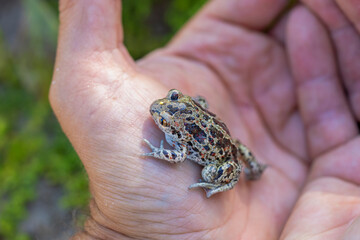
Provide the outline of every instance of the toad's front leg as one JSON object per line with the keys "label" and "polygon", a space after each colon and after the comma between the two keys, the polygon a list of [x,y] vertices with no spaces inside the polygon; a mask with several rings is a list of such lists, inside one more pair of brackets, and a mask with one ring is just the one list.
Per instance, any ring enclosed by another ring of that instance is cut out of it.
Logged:
{"label": "toad's front leg", "polygon": [[208,198],[217,193],[232,189],[239,180],[240,175],[241,171],[241,166],[234,161],[228,161],[218,166],[214,164],[210,164],[204,167],[202,171],[202,176],[204,180],[203,182],[196,183],[189,186],[189,189],[200,187],[210,190],[206,190],[206,194],[207,198]]}
{"label": "toad's front leg", "polygon": [[151,148],[152,152],[143,154],[143,156],[151,156],[155,158],[165,160],[170,162],[173,163],[183,162],[187,157],[187,149],[186,145],[182,144],[177,144],[175,150],[164,149],[163,146],[163,140],[161,140],[160,147],[161,148],[158,148],[152,145],[148,140],[144,139],[144,140],[148,145]]}

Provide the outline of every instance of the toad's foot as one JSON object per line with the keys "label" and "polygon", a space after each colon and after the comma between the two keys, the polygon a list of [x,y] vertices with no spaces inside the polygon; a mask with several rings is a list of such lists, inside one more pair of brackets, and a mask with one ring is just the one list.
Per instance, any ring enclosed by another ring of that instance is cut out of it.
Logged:
{"label": "toad's foot", "polygon": [[220,186],[219,184],[215,184],[206,182],[198,182],[200,183],[195,183],[189,186],[188,189],[191,189],[199,187],[210,189],[216,188]]}
{"label": "toad's foot", "polygon": [[219,165],[213,164],[209,164],[204,167],[202,171],[202,176],[204,181],[190,185],[189,189],[200,187],[210,190],[205,190],[208,198],[214,194],[228,190],[232,189],[239,179],[242,167],[237,162],[233,161],[229,161]]}
{"label": "toad's foot", "polygon": [[249,166],[244,169],[245,176],[247,180],[258,180],[261,176],[264,171],[267,167],[267,165],[256,162],[249,162],[248,165]]}
{"label": "toad's foot", "polygon": [[[196,183],[189,186],[188,189],[192,189],[194,188],[201,187],[205,190],[206,194],[206,197],[209,198],[213,195],[217,193],[226,191],[232,189],[237,182],[238,181],[234,181],[227,184],[223,185],[216,184],[204,182]],[[207,190],[208,189],[210,190]]]}
{"label": "toad's foot", "polygon": [[172,150],[164,149],[163,146],[163,140],[161,140],[160,144],[160,148],[158,148],[152,145],[148,140],[144,139],[144,140],[151,149],[152,151],[153,152],[141,154],[144,156],[150,156],[155,158],[165,160],[174,163],[182,162],[186,159],[187,155],[187,150],[186,148],[182,146],[178,146],[179,150]]}

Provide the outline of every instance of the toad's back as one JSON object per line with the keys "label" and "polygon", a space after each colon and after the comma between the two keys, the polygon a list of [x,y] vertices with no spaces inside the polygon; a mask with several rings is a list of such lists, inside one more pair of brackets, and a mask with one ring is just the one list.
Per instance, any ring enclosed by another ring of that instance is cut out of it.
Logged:
{"label": "toad's back", "polygon": [[[179,132],[183,138],[177,139],[189,147],[188,158],[202,165],[206,165],[210,163],[224,162],[231,158],[236,160],[237,156],[237,149],[231,137],[227,126],[212,113],[195,100],[189,97],[185,97],[179,100],[179,104],[185,104],[185,108],[173,114],[173,117],[182,119],[183,126],[174,129],[174,134],[178,135]],[[169,109],[173,109],[173,105],[169,105]]]}

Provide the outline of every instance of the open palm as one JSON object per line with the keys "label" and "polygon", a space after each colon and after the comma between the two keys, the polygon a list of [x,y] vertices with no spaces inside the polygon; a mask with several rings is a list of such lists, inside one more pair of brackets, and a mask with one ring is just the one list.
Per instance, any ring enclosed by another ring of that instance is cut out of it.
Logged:
{"label": "open palm", "polygon": [[[56,68],[51,89],[51,102],[62,126],[83,162],[88,173],[93,199],[91,205],[91,218],[87,222],[86,233],[102,238],[115,239],[122,237],[146,239],[278,239],[305,182],[311,160],[357,136],[357,126],[336,79],[316,81],[320,88],[328,86],[332,95],[312,100],[321,101],[327,104],[313,104],[305,101],[315,94],[306,82],[332,74],[333,60],[326,61],[330,44],[322,27],[308,11],[302,8],[296,9],[287,23],[281,22],[275,28],[273,38],[262,32],[283,8],[286,1],[278,0],[242,0],[212,1],[180,32],[166,48],[158,50],[136,63],[129,56],[122,42],[119,1],[72,1],[62,0],[60,4],[61,24]],[[228,126],[234,138],[238,138],[252,149],[257,158],[270,166],[258,182],[239,182],[234,189],[206,199],[201,189],[188,191],[188,186],[199,179],[201,168],[189,160],[176,166],[156,159],[140,157],[142,153],[149,151],[141,139],[146,138],[156,145],[164,136],[152,121],[148,109],[153,100],[164,97],[170,88],[176,88],[188,95],[203,95],[209,102],[211,111],[216,113]],[[317,72],[318,66],[314,66],[304,59],[310,54],[312,47],[305,39],[314,32],[320,35],[314,43],[323,46],[311,56],[313,61],[325,62]],[[329,123],[343,125],[332,132],[319,123],[319,115],[330,112],[335,120]],[[298,219],[295,212],[285,230],[291,234],[296,234],[296,229],[291,224]],[[319,168],[312,172],[314,178],[329,169],[319,161]],[[293,31],[305,20],[314,27],[307,30]],[[291,41],[286,48],[281,42]],[[330,141],[322,141],[330,135]],[[353,145],[360,143],[355,139]]]}

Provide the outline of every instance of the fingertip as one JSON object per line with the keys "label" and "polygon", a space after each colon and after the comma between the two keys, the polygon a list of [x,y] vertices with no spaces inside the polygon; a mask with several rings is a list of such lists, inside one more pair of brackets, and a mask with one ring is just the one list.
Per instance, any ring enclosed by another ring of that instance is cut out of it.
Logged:
{"label": "fingertip", "polygon": [[336,65],[332,56],[333,54],[331,44],[326,31],[319,20],[304,6],[298,6],[290,14],[288,23],[286,27],[286,41],[290,58],[297,66],[293,68],[294,74],[298,76],[296,80],[314,78],[323,75],[324,73],[334,75],[335,69],[331,67]]}
{"label": "fingertip", "polygon": [[290,12],[288,22],[286,27],[287,37],[293,38],[291,37],[296,36],[296,38],[309,38],[308,33],[311,29],[314,23],[318,26],[318,24],[315,18],[308,9],[304,6],[297,6]]}

